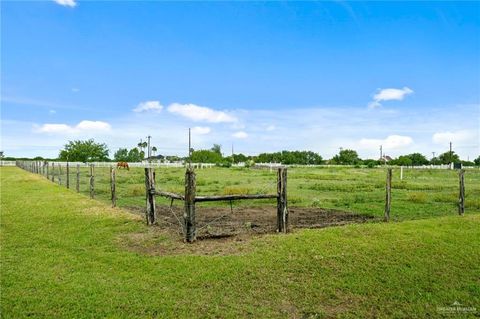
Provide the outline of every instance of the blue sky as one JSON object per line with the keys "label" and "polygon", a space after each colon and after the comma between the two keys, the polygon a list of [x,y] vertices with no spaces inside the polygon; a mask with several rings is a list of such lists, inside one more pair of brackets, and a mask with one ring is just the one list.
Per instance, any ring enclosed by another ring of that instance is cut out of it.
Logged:
{"label": "blue sky", "polygon": [[449,141],[453,142],[454,150],[465,159],[479,156],[480,98],[480,2],[125,2],[59,0],[55,1],[1,1],[1,147],[7,156],[55,156],[67,140],[92,138],[108,144],[112,153],[120,147],[132,147],[149,134],[162,154],[186,154],[187,129],[192,126],[194,148],[206,148],[217,142],[228,152],[233,142],[236,151],[249,154],[287,149],[313,150],[328,158],[337,153],[340,147],[356,149],[362,157],[377,157],[379,145],[384,145],[385,152],[392,156],[419,151],[429,157],[447,150]]}

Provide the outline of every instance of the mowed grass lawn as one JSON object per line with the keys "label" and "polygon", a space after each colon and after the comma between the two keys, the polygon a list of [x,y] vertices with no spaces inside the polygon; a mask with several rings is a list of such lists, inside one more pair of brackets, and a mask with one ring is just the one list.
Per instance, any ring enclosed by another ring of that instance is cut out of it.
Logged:
{"label": "mowed grass lawn", "polygon": [[1,318],[53,318],[57,317],[70,318],[203,318],[207,317],[230,318],[321,318],[325,317],[360,318],[412,318],[441,317],[443,308],[458,302],[472,312],[454,313],[459,318],[478,316],[480,307],[480,214],[468,212],[463,218],[453,213],[449,216],[403,222],[362,224],[333,228],[296,231],[286,235],[268,235],[249,240],[241,251],[204,257],[200,249],[195,253],[172,255],[148,255],[126,248],[124,237],[130,234],[143,234],[151,231],[140,218],[49,182],[42,177],[14,168],[1,168]]}

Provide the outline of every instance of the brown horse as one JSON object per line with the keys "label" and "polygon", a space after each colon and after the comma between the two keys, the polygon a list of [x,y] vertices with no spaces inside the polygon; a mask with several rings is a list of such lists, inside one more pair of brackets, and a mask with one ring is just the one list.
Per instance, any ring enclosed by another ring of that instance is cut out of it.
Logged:
{"label": "brown horse", "polygon": [[125,169],[129,170],[129,166],[127,162],[118,162],[117,164],[117,168],[127,168]]}

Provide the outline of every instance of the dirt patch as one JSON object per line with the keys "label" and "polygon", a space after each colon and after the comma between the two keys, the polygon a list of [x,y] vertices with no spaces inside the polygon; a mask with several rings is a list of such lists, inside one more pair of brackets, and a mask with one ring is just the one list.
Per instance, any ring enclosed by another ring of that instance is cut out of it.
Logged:
{"label": "dirt patch", "polygon": [[[187,253],[207,255],[218,255],[242,253],[247,248],[246,242],[253,237],[276,232],[276,207],[204,207],[196,205],[197,241],[196,245],[183,245],[184,234],[181,225],[183,218],[183,207],[176,206],[172,207],[158,205],[157,210],[159,227],[151,227],[147,232],[138,234],[130,234],[125,241],[128,247],[143,253],[158,255],[183,254]],[[374,220],[373,216],[356,214],[342,211],[318,208],[311,208],[289,207],[289,230],[308,228],[319,228],[343,225],[353,223],[361,223]],[[127,207],[131,212],[141,215],[145,212],[139,207]]]}

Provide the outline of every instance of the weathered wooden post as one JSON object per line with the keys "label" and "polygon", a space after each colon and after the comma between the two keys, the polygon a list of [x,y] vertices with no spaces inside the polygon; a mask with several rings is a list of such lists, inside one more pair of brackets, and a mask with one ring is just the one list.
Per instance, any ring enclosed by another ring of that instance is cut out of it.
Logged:
{"label": "weathered wooden post", "polygon": [[111,195],[112,207],[116,207],[116,197],[115,180],[115,169],[114,167],[110,167],[110,177],[111,191]]}
{"label": "weathered wooden post", "polygon": [[403,180],[403,166],[401,166],[400,169],[400,179]]}
{"label": "weathered wooden post", "polygon": [[465,211],[465,188],[464,175],[465,171],[464,169],[460,169],[459,172],[459,204],[458,211],[459,215],[463,216]]}
{"label": "weathered wooden post", "polygon": [[49,180],[49,164],[50,163],[46,162],[46,179]]}
{"label": "weathered wooden post", "polygon": [[76,179],[76,189],[77,193],[80,192],[80,164],[77,164]]}
{"label": "weathered wooden post", "polygon": [[145,173],[146,195],[146,217],[147,225],[152,225],[156,223],[157,219],[155,205],[155,175],[152,168],[148,167],[150,168],[145,168]]}
{"label": "weathered wooden post", "polygon": [[62,166],[60,163],[58,166],[59,171],[58,180],[58,184],[61,185],[62,173],[63,173],[62,170]]}
{"label": "weathered wooden post", "polygon": [[286,233],[288,230],[288,219],[287,196],[287,168],[279,168],[277,174],[277,196],[278,194],[277,201],[277,228],[278,232]]}
{"label": "weathered wooden post", "polygon": [[52,163],[52,174],[51,181],[54,182],[55,169],[55,165],[56,164]]}
{"label": "weathered wooden post", "polygon": [[186,242],[194,242],[196,239],[196,231],[195,208],[196,182],[196,176],[194,170],[190,167],[186,169],[185,180],[185,199],[184,222],[186,238]]}
{"label": "weathered wooden post", "polygon": [[388,222],[390,220],[391,200],[391,189],[392,173],[392,169],[390,168],[387,169],[386,186],[386,200],[385,204],[384,221]]}
{"label": "weathered wooden post", "polygon": [[90,198],[93,199],[94,197],[94,164],[90,164]]}
{"label": "weathered wooden post", "polygon": [[69,189],[70,187],[70,182],[69,175],[70,177],[69,168],[69,164],[67,161],[66,168],[66,188]]}

